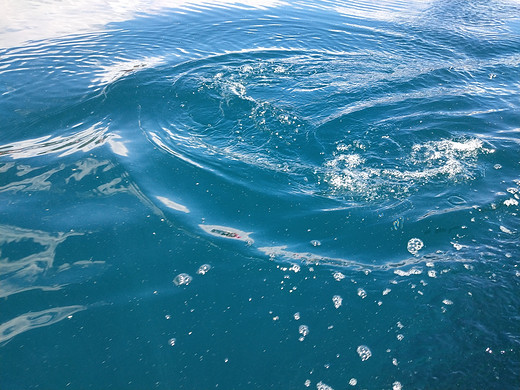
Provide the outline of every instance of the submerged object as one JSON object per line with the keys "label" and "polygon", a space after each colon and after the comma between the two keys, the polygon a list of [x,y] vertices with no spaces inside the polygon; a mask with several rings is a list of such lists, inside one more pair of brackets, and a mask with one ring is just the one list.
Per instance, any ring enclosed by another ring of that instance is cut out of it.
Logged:
{"label": "submerged object", "polygon": [[215,236],[243,241],[250,245],[255,241],[248,236],[253,232],[246,232],[229,227],[217,225],[209,225],[201,224],[198,226],[208,233]]}

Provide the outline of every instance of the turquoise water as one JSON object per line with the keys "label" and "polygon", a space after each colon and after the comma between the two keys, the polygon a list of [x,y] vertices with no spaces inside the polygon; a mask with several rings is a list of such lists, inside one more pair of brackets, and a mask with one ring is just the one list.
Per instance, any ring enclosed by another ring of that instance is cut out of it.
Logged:
{"label": "turquoise water", "polygon": [[17,389],[517,389],[520,384],[520,126],[520,3],[512,1],[329,2],[325,1],[192,3],[132,2],[132,6],[100,1],[70,3],[50,2],[7,6],[0,36],[0,389]]}

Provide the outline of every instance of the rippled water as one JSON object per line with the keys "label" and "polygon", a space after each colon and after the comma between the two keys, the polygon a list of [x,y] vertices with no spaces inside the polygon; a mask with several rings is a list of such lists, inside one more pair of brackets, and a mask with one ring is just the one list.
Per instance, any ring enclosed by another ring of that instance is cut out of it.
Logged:
{"label": "rippled water", "polygon": [[124,3],[101,1],[6,3],[0,30],[0,388],[5,389],[211,389],[347,389],[517,388],[520,381],[520,252],[519,248],[520,154],[520,3],[513,1],[328,2],[238,1],[203,3],[157,1]]}

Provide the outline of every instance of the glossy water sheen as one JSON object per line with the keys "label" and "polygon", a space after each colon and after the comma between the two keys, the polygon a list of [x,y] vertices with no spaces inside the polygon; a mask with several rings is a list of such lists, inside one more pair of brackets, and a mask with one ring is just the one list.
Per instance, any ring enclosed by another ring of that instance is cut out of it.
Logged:
{"label": "glossy water sheen", "polygon": [[99,2],[5,2],[0,30],[0,389],[402,389],[516,389],[520,382],[520,219],[520,3],[511,1],[487,1],[347,2],[177,2]]}

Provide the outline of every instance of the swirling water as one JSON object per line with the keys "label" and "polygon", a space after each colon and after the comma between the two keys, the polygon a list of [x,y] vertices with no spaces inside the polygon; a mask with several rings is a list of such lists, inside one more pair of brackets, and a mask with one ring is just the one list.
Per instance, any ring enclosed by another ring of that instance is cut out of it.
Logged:
{"label": "swirling water", "polygon": [[1,389],[214,389],[362,388],[366,389],[517,388],[520,381],[520,252],[519,248],[520,154],[520,3],[512,1],[329,2],[309,1],[131,2],[131,6],[102,0],[62,4],[58,2],[6,4],[0,35],[0,348]]}

